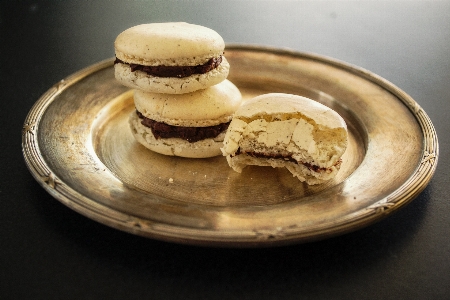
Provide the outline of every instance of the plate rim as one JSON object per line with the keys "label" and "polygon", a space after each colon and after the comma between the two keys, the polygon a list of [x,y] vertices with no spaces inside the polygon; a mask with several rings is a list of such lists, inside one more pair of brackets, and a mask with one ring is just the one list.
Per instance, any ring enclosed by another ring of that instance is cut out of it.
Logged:
{"label": "plate rim", "polygon": [[410,96],[394,84],[378,75],[363,68],[326,56],[308,52],[303,52],[287,48],[277,48],[265,46],[242,44],[226,44],[225,50],[262,52],[312,60],[327,64],[359,76],[379,86],[392,94],[402,102],[410,111],[418,123],[423,137],[421,158],[413,173],[398,189],[373,204],[353,213],[315,227],[312,231],[301,231],[297,228],[280,228],[261,230],[218,232],[206,229],[182,228],[176,225],[166,224],[146,220],[120,212],[100,204],[76,191],[56,177],[51,169],[46,163],[39,147],[36,133],[39,127],[39,121],[48,106],[66,89],[88,75],[109,67],[113,64],[114,58],[109,58],[82,69],[61,80],[48,89],[34,104],[28,113],[22,128],[22,153],[28,169],[37,182],[53,197],[73,210],[87,217],[105,225],[127,232],[156,239],[187,244],[222,246],[245,246],[255,247],[288,244],[312,241],[338,235],[365,227],[384,218],[414,200],[425,188],[435,173],[439,154],[438,136],[431,120],[421,106]]}

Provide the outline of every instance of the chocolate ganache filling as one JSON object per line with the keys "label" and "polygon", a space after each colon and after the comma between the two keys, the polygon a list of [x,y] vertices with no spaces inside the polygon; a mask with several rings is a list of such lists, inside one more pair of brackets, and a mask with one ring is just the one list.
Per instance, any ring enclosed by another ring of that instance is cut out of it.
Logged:
{"label": "chocolate ganache filling", "polygon": [[[240,147],[238,149],[235,154],[235,155],[244,154],[257,158],[264,158],[281,159],[285,160],[299,164],[301,164],[308,168],[309,170],[317,173],[324,172],[331,172],[331,168],[326,168],[315,165],[305,162],[300,162],[294,159],[289,155],[274,154],[251,151],[242,152]],[[339,159],[334,165],[335,167],[339,167],[342,163],[342,159]]]}
{"label": "chocolate ganache filling", "polygon": [[116,57],[114,64],[121,63],[130,65],[132,72],[137,71],[142,71],[147,73],[148,75],[162,77],[174,77],[181,78],[188,77],[195,74],[203,74],[208,72],[218,67],[222,61],[222,56],[214,57],[210,59],[205,63],[201,65],[191,66],[167,66],[163,65],[155,66],[147,66],[138,64],[128,63],[121,60]]}
{"label": "chocolate ganache filling", "polygon": [[179,138],[187,141],[193,143],[205,139],[218,137],[217,136],[221,133],[225,131],[229,126],[230,122],[224,123],[218,125],[205,127],[190,127],[176,126],[170,125],[147,118],[143,116],[140,112],[136,110],[137,115],[141,120],[141,124],[151,129],[153,134],[156,139],[163,138]]}

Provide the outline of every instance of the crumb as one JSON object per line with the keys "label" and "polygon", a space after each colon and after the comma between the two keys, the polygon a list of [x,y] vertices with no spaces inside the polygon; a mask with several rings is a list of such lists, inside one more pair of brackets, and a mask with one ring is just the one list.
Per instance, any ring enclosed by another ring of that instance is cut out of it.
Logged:
{"label": "crumb", "polygon": [[173,178],[169,178],[169,183],[173,183],[174,179],[173,181]]}

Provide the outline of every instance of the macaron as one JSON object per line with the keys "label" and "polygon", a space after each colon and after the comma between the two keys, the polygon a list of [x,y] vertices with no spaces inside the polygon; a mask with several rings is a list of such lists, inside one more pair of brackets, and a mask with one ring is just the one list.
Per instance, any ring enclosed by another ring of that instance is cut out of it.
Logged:
{"label": "macaron", "polygon": [[190,93],[180,94],[167,94],[146,92],[139,90],[134,90],[134,102],[136,110],[130,114],[129,123],[136,140],[145,147],[155,152],[166,155],[195,158],[211,157],[221,155],[221,149],[226,131],[234,113],[242,103],[242,95],[236,86],[227,79],[220,83],[211,87]]}
{"label": "macaron", "polygon": [[227,78],[230,66],[224,55],[225,42],[216,31],[203,26],[181,22],[169,22],[167,23],[154,23],[137,25],[126,30],[119,34],[114,43],[116,59],[114,65],[116,79],[124,85],[132,88],[154,93],[160,93],[179,94],[192,92],[212,86],[221,82]]}
{"label": "macaron", "polygon": [[301,96],[281,93],[271,93],[258,96],[245,102],[235,113],[224,139],[224,144],[221,150],[231,168],[240,173],[247,165],[285,167],[299,180],[308,184],[319,184],[334,178],[339,170],[342,163],[342,156],[347,148],[348,140],[347,126],[344,119],[334,110],[318,102]]}

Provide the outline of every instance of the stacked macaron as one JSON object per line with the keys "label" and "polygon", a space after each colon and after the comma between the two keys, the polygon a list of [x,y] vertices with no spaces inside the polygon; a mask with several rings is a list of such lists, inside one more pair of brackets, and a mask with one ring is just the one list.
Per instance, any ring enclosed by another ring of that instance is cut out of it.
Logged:
{"label": "stacked macaron", "polygon": [[154,23],[139,25],[128,29],[119,34],[115,41],[115,49],[116,59],[114,65],[116,79],[126,86],[134,89],[134,102],[136,109],[130,116],[130,124],[133,134],[137,141],[149,149],[162,154],[196,158],[209,157],[220,155],[224,137],[233,114],[241,104],[242,97],[236,86],[227,79],[230,66],[224,55],[225,44],[221,36],[213,30],[202,26],[185,23]]}

